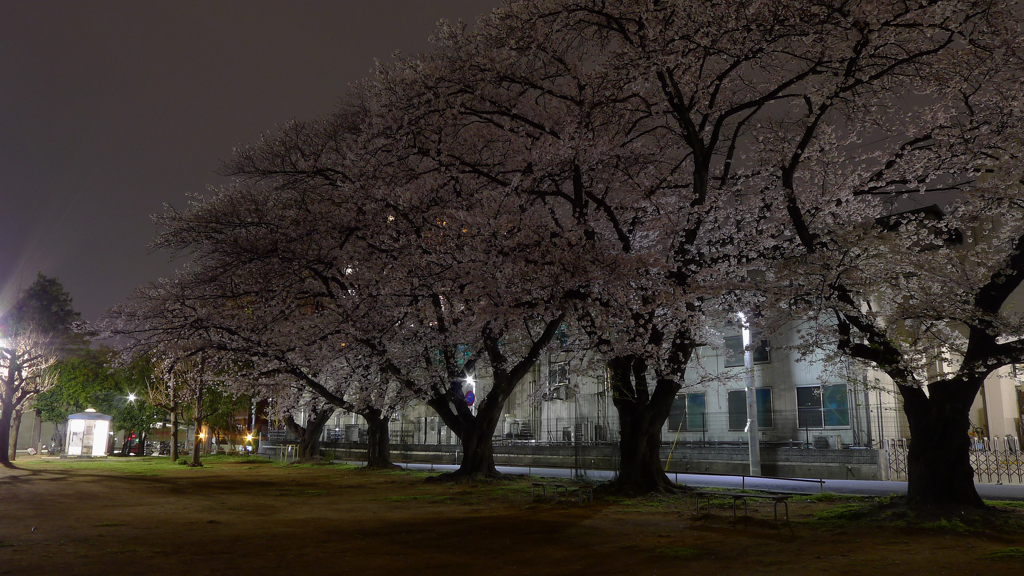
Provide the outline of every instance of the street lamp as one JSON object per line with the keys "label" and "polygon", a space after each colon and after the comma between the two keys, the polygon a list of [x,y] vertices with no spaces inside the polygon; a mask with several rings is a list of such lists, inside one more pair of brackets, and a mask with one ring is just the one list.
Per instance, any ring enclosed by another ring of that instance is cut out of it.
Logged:
{"label": "street lamp", "polygon": [[476,412],[476,394],[475,379],[471,374],[466,374],[465,381],[466,385],[470,387],[471,401],[467,402],[471,411],[475,416]]}
{"label": "street lamp", "polygon": [[750,476],[761,476],[761,469],[755,385],[753,367],[753,351],[751,345],[751,334],[747,320],[744,314],[741,312],[736,314],[740,321],[744,353],[744,364],[746,372],[745,395],[746,399],[747,423],[745,431],[748,435]]}
{"label": "street lamp", "polygon": [[133,404],[137,397],[134,393],[135,392],[130,392],[128,396],[127,397],[128,402]]}

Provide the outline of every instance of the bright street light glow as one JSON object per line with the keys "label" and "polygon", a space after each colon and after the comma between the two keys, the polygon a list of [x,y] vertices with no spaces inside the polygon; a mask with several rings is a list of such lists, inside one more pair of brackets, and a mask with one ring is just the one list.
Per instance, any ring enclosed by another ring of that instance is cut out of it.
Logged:
{"label": "bright street light glow", "polygon": [[128,402],[133,403],[137,397],[133,392],[130,392],[127,398]]}

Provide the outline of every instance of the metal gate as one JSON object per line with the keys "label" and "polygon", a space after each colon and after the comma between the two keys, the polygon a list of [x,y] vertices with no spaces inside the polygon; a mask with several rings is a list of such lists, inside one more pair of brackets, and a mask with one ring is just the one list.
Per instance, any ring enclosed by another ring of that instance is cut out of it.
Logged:
{"label": "metal gate", "polygon": [[[970,450],[970,461],[975,473],[975,482],[993,484],[1024,484],[1024,452],[1020,443],[1014,436],[1001,439],[982,438]],[[887,439],[884,444],[888,480],[907,480],[907,456],[909,448],[909,441],[904,439]]]}

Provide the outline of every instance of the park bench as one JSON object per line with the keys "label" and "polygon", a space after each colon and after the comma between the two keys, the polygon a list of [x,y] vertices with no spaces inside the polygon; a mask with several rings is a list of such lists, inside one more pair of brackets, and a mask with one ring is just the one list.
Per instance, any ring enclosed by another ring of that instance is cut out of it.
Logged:
{"label": "park bench", "polygon": [[788,511],[788,501],[793,494],[766,493],[741,493],[706,491],[694,491],[695,498],[696,514],[700,514],[700,502],[703,497],[706,502],[709,515],[711,511],[711,496],[732,498],[732,504],[734,517],[737,515],[736,508],[738,501],[742,501],[744,505],[744,515],[748,515],[747,504],[747,499],[764,499],[774,501],[774,513],[775,521],[778,522],[778,504],[784,504],[785,520],[789,522]]}
{"label": "park bench", "polygon": [[542,498],[546,498],[547,488],[551,487],[553,490],[554,501],[558,501],[560,491],[563,496],[568,500],[574,495],[581,504],[585,501],[593,502],[593,491],[591,487],[579,485],[572,485],[564,483],[554,482],[550,483],[542,482],[531,482],[531,499],[535,501],[537,488],[540,488]]}

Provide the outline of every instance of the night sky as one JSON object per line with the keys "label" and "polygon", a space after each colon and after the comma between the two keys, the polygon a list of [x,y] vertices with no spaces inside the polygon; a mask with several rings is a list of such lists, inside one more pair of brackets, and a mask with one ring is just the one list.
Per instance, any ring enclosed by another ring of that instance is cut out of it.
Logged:
{"label": "night sky", "polygon": [[294,0],[56,2],[0,2],[0,306],[4,307],[41,272],[60,279],[87,321],[95,320],[139,285],[173,273],[175,266],[164,253],[150,254],[147,247],[156,229],[148,216],[163,211],[164,203],[182,208],[188,195],[225,182],[215,173],[234,147],[256,141],[262,134],[291,119],[310,119],[329,112],[350,83],[370,75],[375,59],[388,60],[397,49],[408,54],[430,49],[428,39],[440,18],[472,21],[499,4],[500,0]]}

